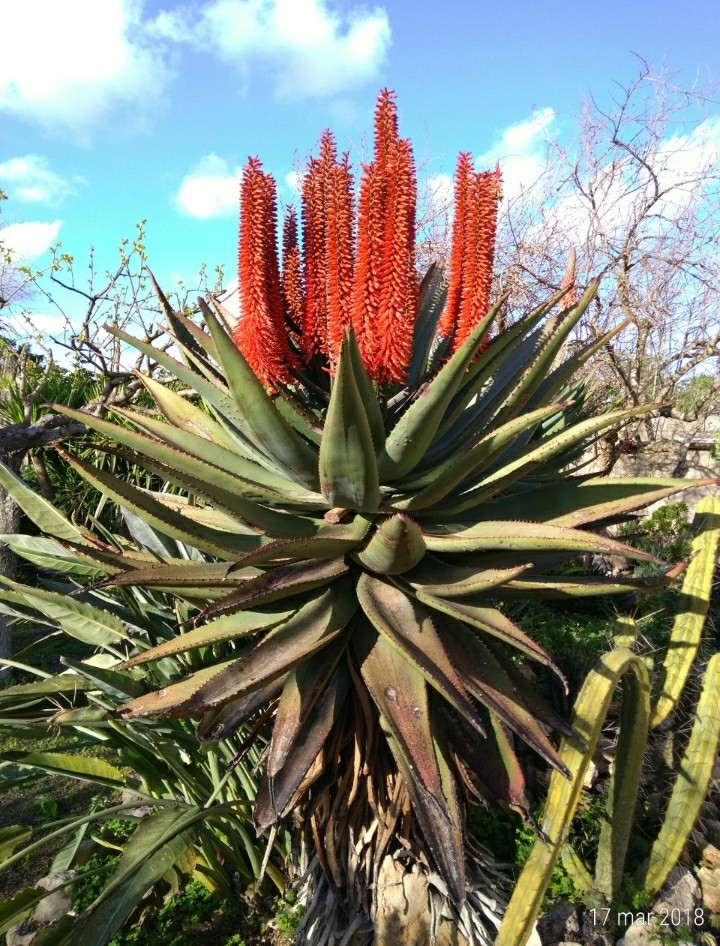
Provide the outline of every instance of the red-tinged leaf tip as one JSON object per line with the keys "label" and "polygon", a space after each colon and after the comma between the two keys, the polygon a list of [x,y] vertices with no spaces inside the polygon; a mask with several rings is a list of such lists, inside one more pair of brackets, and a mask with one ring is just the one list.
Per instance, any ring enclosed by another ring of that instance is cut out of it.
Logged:
{"label": "red-tinged leaf tip", "polygon": [[665,572],[663,577],[668,580],[676,580],[687,568],[690,562],[680,562]]}

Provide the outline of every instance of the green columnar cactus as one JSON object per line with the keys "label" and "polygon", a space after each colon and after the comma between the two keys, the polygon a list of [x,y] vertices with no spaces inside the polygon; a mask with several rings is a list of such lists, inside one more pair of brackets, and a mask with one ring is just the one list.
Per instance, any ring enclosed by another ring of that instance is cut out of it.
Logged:
{"label": "green columnar cactus", "polygon": [[693,524],[695,535],[692,545],[692,558],[684,578],[678,612],[672,631],[659,679],[658,692],[650,722],[651,728],[656,728],[664,722],[675,708],[689,675],[690,669],[696,657],[709,606],[712,588],[712,578],[715,567],[720,536],[720,503],[712,497],[705,497],[698,504]]}
{"label": "green columnar cactus", "polygon": [[[629,650],[636,630],[632,619],[620,618],[616,649],[602,657],[598,667],[589,674],[574,706],[573,735],[563,739],[559,755],[571,774],[568,781],[556,772],[552,773],[543,828],[546,839],[539,838],[519,879],[497,939],[496,946],[523,946],[529,936],[555,863],[560,856],[581,890],[596,889],[611,901],[619,892],[649,728],[666,718],[677,703],[699,645],[710,598],[717,551],[720,520],[720,502],[706,497],[698,506],[695,522],[694,557],[684,576],[679,605],[663,667],[664,687],[651,712],[648,671],[644,661]],[[659,835],[637,877],[638,884],[651,896],[657,893],[682,853],[706,796],[720,739],[720,654],[715,654],[708,663],[690,740],[684,753]],[[614,771],[598,847],[594,881],[565,840],[580,797],[584,776],[592,757],[615,688],[622,680],[623,700]]]}
{"label": "green columnar cactus", "polygon": [[[598,667],[590,672],[575,703],[572,723],[573,735],[562,738],[560,757],[570,773],[569,779],[553,772],[550,783],[542,826],[543,837],[538,838],[517,884],[494,946],[522,946],[529,936],[541,905],[550,876],[563,847],[581,795],[585,775],[593,755],[616,687],[623,680],[626,707],[620,726],[628,731],[624,752],[615,776],[620,784],[614,793],[617,802],[634,800],[639,776],[637,757],[642,758],[649,714],[649,677],[647,669],[640,658],[627,649],[616,649],[603,656]],[[607,843],[611,852],[608,856],[609,868],[603,868],[603,882],[616,876],[618,863],[627,844],[628,822],[624,819]],[[641,746],[634,745],[631,734],[640,731],[643,735]]]}
{"label": "green columnar cactus", "polygon": [[709,787],[720,741],[720,654],[715,654],[709,661],[703,680],[703,685],[689,742],[679,765],[675,783],[666,811],[662,828],[651,849],[649,860],[638,873],[638,882],[651,896],[658,891],[677,862],[696,822]]}

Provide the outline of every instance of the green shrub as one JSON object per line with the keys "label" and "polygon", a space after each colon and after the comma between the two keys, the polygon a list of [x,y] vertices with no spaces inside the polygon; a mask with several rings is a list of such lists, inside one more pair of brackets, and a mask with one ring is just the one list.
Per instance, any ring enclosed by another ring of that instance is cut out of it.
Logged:
{"label": "green shrub", "polygon": [[688,517],[688,508],[685,502],[675,502],[663,505],[654,511],[650,516],[639,523],[627,523],[620,526],[618,530],[619,537],[636,548],[652,553],[664,561],[677,562],[687,559],[690,553],[691,541],[691,529]]}

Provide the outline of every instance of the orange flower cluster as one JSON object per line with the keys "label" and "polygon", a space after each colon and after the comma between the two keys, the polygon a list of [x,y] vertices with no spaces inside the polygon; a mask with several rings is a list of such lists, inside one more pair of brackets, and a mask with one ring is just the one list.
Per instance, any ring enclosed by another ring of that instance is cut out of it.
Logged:
{"label": "orange flower cluster", "polygon": [[452,350],[456,351],[489,309],[495,251],[498,206],[502,193],[502,182],[499,166],[494,171],[474,172],[471,154],[462,152],[458,157],[455,176],[455,205],[448,294],[445,308],[439,324],[439,332],[444,338],[452,337]]}
{"label": "orange flower cluster", "polygon": [[298,229],[296,213],[294,207],[289,207],[283,222],[282,261],[282,295],[286,320],[288,324],[288,329],[297,345],[301,336],[301,329],[304,313],[304,299],[301,256],[298,240]]}
{"label": "orange flower cluster", "polygon": [[[334,372],[344,334],[353,327],[368,375],[380,383],[403,382],[410,362],[414,322],[418,303],[418,282],[415,270],[415,221],[417,190],[411,141],[399,137],[394,93],[386,89],[379,94],[375,115],[373,159],[363,167],[357,213],[356,234],[351,169],[347,153],[338,159],[335,141],[329,130],[321,135],[319,157],[310,159],[302,184],[302,254],[299,246],[297,216],[291,207],[283,225],[282,272],[276,255],[276,185],[257,158],[250,158],[242,176],[239,268],[242,314],[233,337],[255,373],[266,386],[289,381],[294,370],[316,358]],[[499,171],[474,173],[469,154],[460,154],[456,175],[456,204],[448,299],[439,328],[442,336],[452,338],[455,349],[488,311],[501,180]]]}
{"label": "orange flower cluster", "polygon": [[416,191],[414,160],[410,141],[398,137],[396,107],[393,93],[386,89],[381,91],[376,108],[373,162],[365,166],[360,189],[357,262],[352,301],[352,322],[364,363],[371,377],[381,382],[402,381],[406,375],[411,355],[413,327],[416,313],[418,288],[415,270],[415,225]]}
{"label": "orange flower cluster", "polygon": [[576,286],[576,249],[573,247],[570,252],[567,265],[559,289],[562,290],[568,290],[563,300],[563,304],[565,308],[571,308],[576,305],[578,297]]}
{"label": "orange flower cluster", "polygon": [[337,360],[343,336],[350,326],[350,309],[354,264],[352,177],[347,154],[337,161],[335,140],[327,129],[321,136],[319,159],[311,159],[304,178],[302,192],[303,236],[305,254],[305,305],[300,344],[306,361],[318,353],[326,354],[332,368]]}
{"label": "orange flower cluster", "polygon": [[243,316],[237,323],[233,337],[257,377],[265,384],[289,380],[289,367],[295,364],[295,358],[291,350],[285,327],[285,320],[276,244],[277,220],[275,182],[271,175],[264,173],[258,157],[251,157],[243,171],[241,186],[241,214],[238,265],[241,304]]}

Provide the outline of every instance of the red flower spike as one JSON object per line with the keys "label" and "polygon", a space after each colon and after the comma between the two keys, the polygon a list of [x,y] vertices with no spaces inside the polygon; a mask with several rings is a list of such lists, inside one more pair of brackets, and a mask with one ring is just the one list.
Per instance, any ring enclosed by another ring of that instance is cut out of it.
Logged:
{"label": "red flower spike", "polygon": [[373,377],[374,346],[377,317],[380,306],[381,276],[381,256],[384,236],[383,229],[383,179],[377,166],[374,162],[364,166],[360,189],[358,221],[357,257],[353,284],[351,318],[363,362],[369,374]]}
{"label": "red flower spike", "polygon": [[343,337],[351,324],[352,287],[354,264],[352,176],[347,154],[345,154],[341,163],[330,169],[328,175],[326,249],[327,295],[327,319],[326,342],[328,356],[332,371],[338,360]]}
{"label": "red flower spike", "polygon": [[465,266],[459,309],[453,341],[453,351],[457,350],[489,310],[495,251],[498,206],[501,195],[501,171],[497,168],[493,171],[475,174],[469,194],[469,204],[467,218],[467,232],[465,252]]}
{"label": "red flower spike", "polygon": [[304,304],[302,274],[302,264],[298,241],[298,228],[296,211],[294,207],[289,207],[284,218],[283,228],[282,271],[282,291],[285,319],[291,323],[289,330],[297,340],[301,329],[304,310]]}
{"label": "red flower spike", "polygon": [[401,382],[405,379],[411,356],[413,329],[417,303],[417,283],[415,275],[415,227],[416,187],[413,155],[409,140],[403,139],[396,142],[392,158],[387,168],[385,219],[382,274],[382,293],[375,331],[374,374],[380,382]]}
{"label": "red flower spike", "polygon": [[374,123],[374,160],[382,169],[386,170],[389,163],[392,159],[398,138],[398,131],[397,108],[395,101],[395,92],[385,88],[380,91],[376,104]]}
{"label": "red flower spike", "polygon": [[331,133],[326,130],[321,137],[320,157],[309,162],[303,187],[303,204],[306,290],[303,329],[303,349],[307,359],[318,353],[327,354],[332,367],[337,360],[344,331],[350,323],[350,297],[354,263],[352,177],[347,155],[338,163],[335,141]]}
{"label": "red flower spike", "polygon": [[241,181],[241,207],[238,261],[241,307],[241,317],[236,326],[233,337],[255,374],[264,384],[271,385],[277,381],[288,380],[288,366],[293,362],[285,332],[276,245],[276,202],[274,181],[270,175],[264,173],[259,158],[249,158]]}
{"label": "red flower spike", "polygon": [[302,199],[305,295],[301,343],[304,356],[307,362],[315,354],[323,350],[325,321],[323,311],[323,303],[325,292],[323,267],[325,218],[322,194],[321,167],[317,159],[311,159],[303,180]]}
{"label": "red flower spike", "polygon": [[468,237],[468,214],[469,192],[474,175],[471,153],[463,152],[458,155],[455,174],[454,189],[454,207],[448,291],[446,303],[438,327],[439,334],[444,338],[450,337],[455,329],[460,309],[460,303],[466,259],[466,245]]}
{"label": "red flower spike", "polygon": [[404,380],[409,362],[417,298],[414,262],[416,187],[412,151],[409,141],[398,139],[394,93],[384,89],[378,99],[375,116],[374,160],[365,167],[361,187],[358,230],[358,255],[353,294],[352,321],[366,368],[373,379],[384,382]]}
{"label": "red flower spike", "polygon": [[565,308],[570,308],[575,306],[577,302],[576,279],[576,249],[573,247],[570,252],[566,269],[559,288],[561,290],[569,290],[561,302]]}

